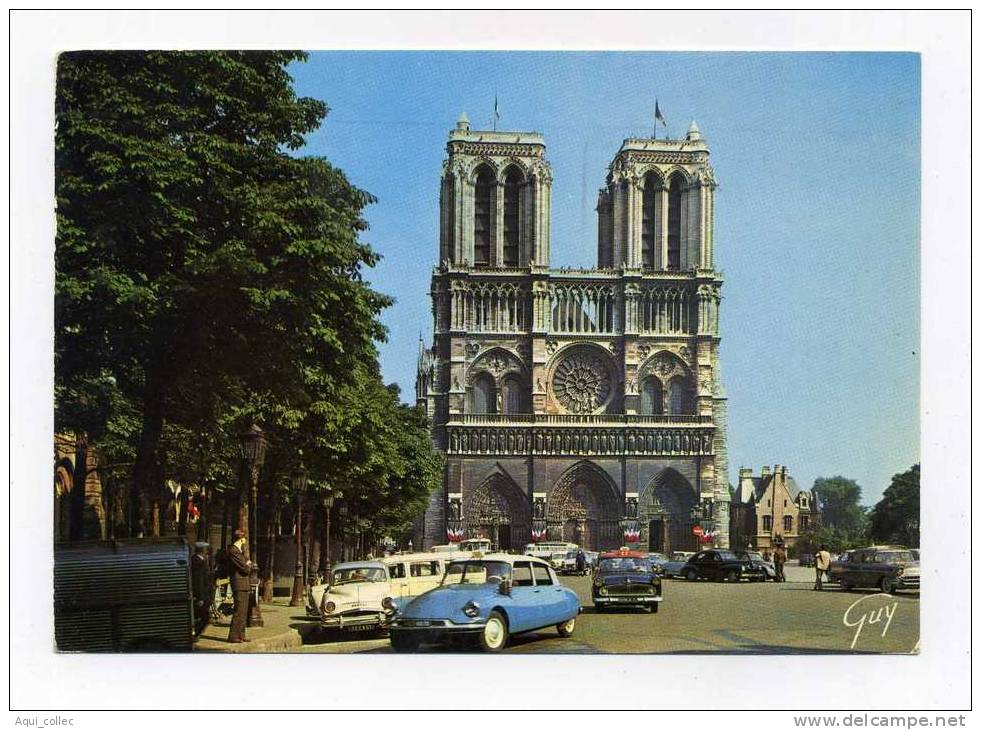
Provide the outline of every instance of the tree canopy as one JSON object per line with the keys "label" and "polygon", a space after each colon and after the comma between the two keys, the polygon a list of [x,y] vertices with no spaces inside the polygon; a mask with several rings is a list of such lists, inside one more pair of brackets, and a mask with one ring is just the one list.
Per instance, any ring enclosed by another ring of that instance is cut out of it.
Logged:
{"label": "tree canopy", "polygon": [[882,543],[896,543],[919,548],[920,501],[920,464],[915,464],[905,472],[893,476],[890,485],[884,492],[882,499],[874,506],[869,515],[870,536],[876,541]]}
{"label": "tree canopy", "polygon": [[867,509],[860,504],[862,490],[856,481],[840,476],[828,478],[819,478],[814,481],[813,491],[817,496],[821,509],[821,524],[812,537],[817,545],[826,544],[831,550],[842,550],[860,545],[866,538],[868,521]]}
{"label": "tree canopy", "polygon": [[[374,200],[325,159],[296,155],[306,135],[320,125],[328,111],[324,102],[296,96],[286,65],[306,58],[300,52],[82,52],[61,54],[57,67],[56,148],[55,416],[57,429],[83,431],[111,459],[134,462],[132,476],[141,494],[152,501],[161,493],[165,477],[233,478],[235,437],[244,422],[259,421],[280,449],[308,448],[314,478],[354,480],[363,469],[374,476],[359,485],[367,502],[385,503],[394,488],[405,506],[417,506],[434,483],[428,473],[430,454],[408,446],[426,435],[425,424],[385,391],[377,366],[377,343],[386,336],[377,316],[392,300],[368,286],[362,275],[379,257],[359,236],[367,229],[362,210]],[[367,394],[379,401],[377,409],[362,411],[358,406]],[[407,487],[401,480],[416,469],[426,474]],[[389,449],[387,462],[372,455],[380,448]]]}

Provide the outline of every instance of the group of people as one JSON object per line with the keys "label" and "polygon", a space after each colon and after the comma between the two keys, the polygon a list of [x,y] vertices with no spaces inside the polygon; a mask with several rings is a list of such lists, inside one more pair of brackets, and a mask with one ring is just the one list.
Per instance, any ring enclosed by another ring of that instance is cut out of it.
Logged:
{"label": "group of people", "polygon": [[[828,572],[832,558],[826,545],[821,545],[814,555],[814,563],[816,572],[814,590],[823,590],[823,584]],[[783,543],[777,543],[772,554],[766,549],[763,553],[763,559],[768,562],[772,560],[775,571],[775,582],[786,582],[784,568],[787,558],[787,553]]]}
{"label": "group of people", "polygon": [[234,607],[228,638],[228,643],[242,643],[250,641],[245,635],[248,616],[249,596],[256,581],[254,563],[245,557],[247,539],[244,530],[236,529],[233,534],[233,543],[216,558],[217,571],[213,571],[209,560],[207,543],[196,543],[195,552],[191,559],[191,576],[195,623],[195,636],[199,636],[209,623],[214,599],[214,574],[228,578],[233,597]]}

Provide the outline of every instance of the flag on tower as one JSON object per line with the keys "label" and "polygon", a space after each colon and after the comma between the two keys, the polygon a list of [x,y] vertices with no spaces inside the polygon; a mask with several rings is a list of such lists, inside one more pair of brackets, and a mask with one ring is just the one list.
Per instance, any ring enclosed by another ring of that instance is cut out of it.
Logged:
{"label": "flag on tower", "polygon": [[500,117],[499,107],[497,94],[495,92],[494,109],[494,129],[496,132],[496,124]]}
{"label": "flag on tower", "polygon": [[654,116],[655,122],[655,126],[658,121],[660,121],[662,125],[666,127],[666,121],[659,107],[658,101],[656,99],[655,104]]}

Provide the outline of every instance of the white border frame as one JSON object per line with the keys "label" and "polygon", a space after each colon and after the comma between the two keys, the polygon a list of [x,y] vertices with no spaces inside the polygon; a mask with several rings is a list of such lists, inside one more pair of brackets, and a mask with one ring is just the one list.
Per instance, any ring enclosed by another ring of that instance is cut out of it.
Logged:
{"label": "white border frame", "polygon": [[[554,11],[330,12],[88,12],[61,10],[13,12],[10,22],[11,148],[10,394],[11,536],[11,708],[25,711],[80,710],[87,707],[144,709],[180,707],[303,708],[315,703],[321,707],[472,707],[474,699],[504,707],[546,704],[565,708],[706,707],[705,685],[715,707],[794,709],[826,712],[848,706],[895,711],[906,708],[966,708],[970,702],[970,504],[969,367],[970,258],[969,51],[971,18],[966,12],[558,12]],[[921,435],[924,483],[923,546],[932,563],[921,600],[922,653],[917,657],[871,656],[546,656],[517,657],[332,655],[281,657],[55,655],[52,650],[50,545],[52,388],[53,106],[55,53],[70,48],[163,48],[452,49],[781,50],[900,50],[922,52],[922,364]],[[171,723],[178,718],[142,715],[141,724]],[[99,715],[99,725],[124,726],[123,717]],[[545,678],[537,692],[528,692],[528,675]],[[433,690],[468,685],[470,691]],[[276,718],[253,716],[256,722],[273,723]],[[461,683],[463,675],[486,679]]]}

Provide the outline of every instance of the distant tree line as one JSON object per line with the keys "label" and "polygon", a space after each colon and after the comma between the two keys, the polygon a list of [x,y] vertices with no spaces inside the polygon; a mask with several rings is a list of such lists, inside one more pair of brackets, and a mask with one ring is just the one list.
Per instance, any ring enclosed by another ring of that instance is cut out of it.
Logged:
{"label": "distant tree line", "polygon": [[878,503],[870,509],[860,504],[862,489],[854,480],[840,476],[816,479],[812,488],[821,506],[821,519],[819,527],[810,532],[800,543],[800,550],[809,550],[823,544],[835,553],[871,543],[884,544],[897,544],[919,548],[920,500],[919,492],[920,472],[919,464],[915,464],[905,472],[894,475],[889,486]]}
{"label": "distant tree line", "polygon": [[341,496],[347,517],[364,534],[376,538],[406,530],[440,480],[441,458],[432,448],[424,413],[400,403],[397,387],[383,384],[376,345],[387,337],[378,314],[393,301],[370,287],[363,276],[379,257],[360,237],[367,227],[362,210],[374,200],[325,159],[297,154],[306,136],[320,125],[329,111],[323,101],[297,97],[286,66],[306,58],[299,52],[71,52],[58,58],[56,95],[55,432],[81,434],[79,452],[96,451],[112,480],[128,485],[126,533],[161,534],[160,508],[170,496],[169,479],[218,489],[237,487],[240,473],[238,435],[255,422],[271,444],[259,480],[267,520],[290,495],[291,475],[302,460],[310,493]]}

